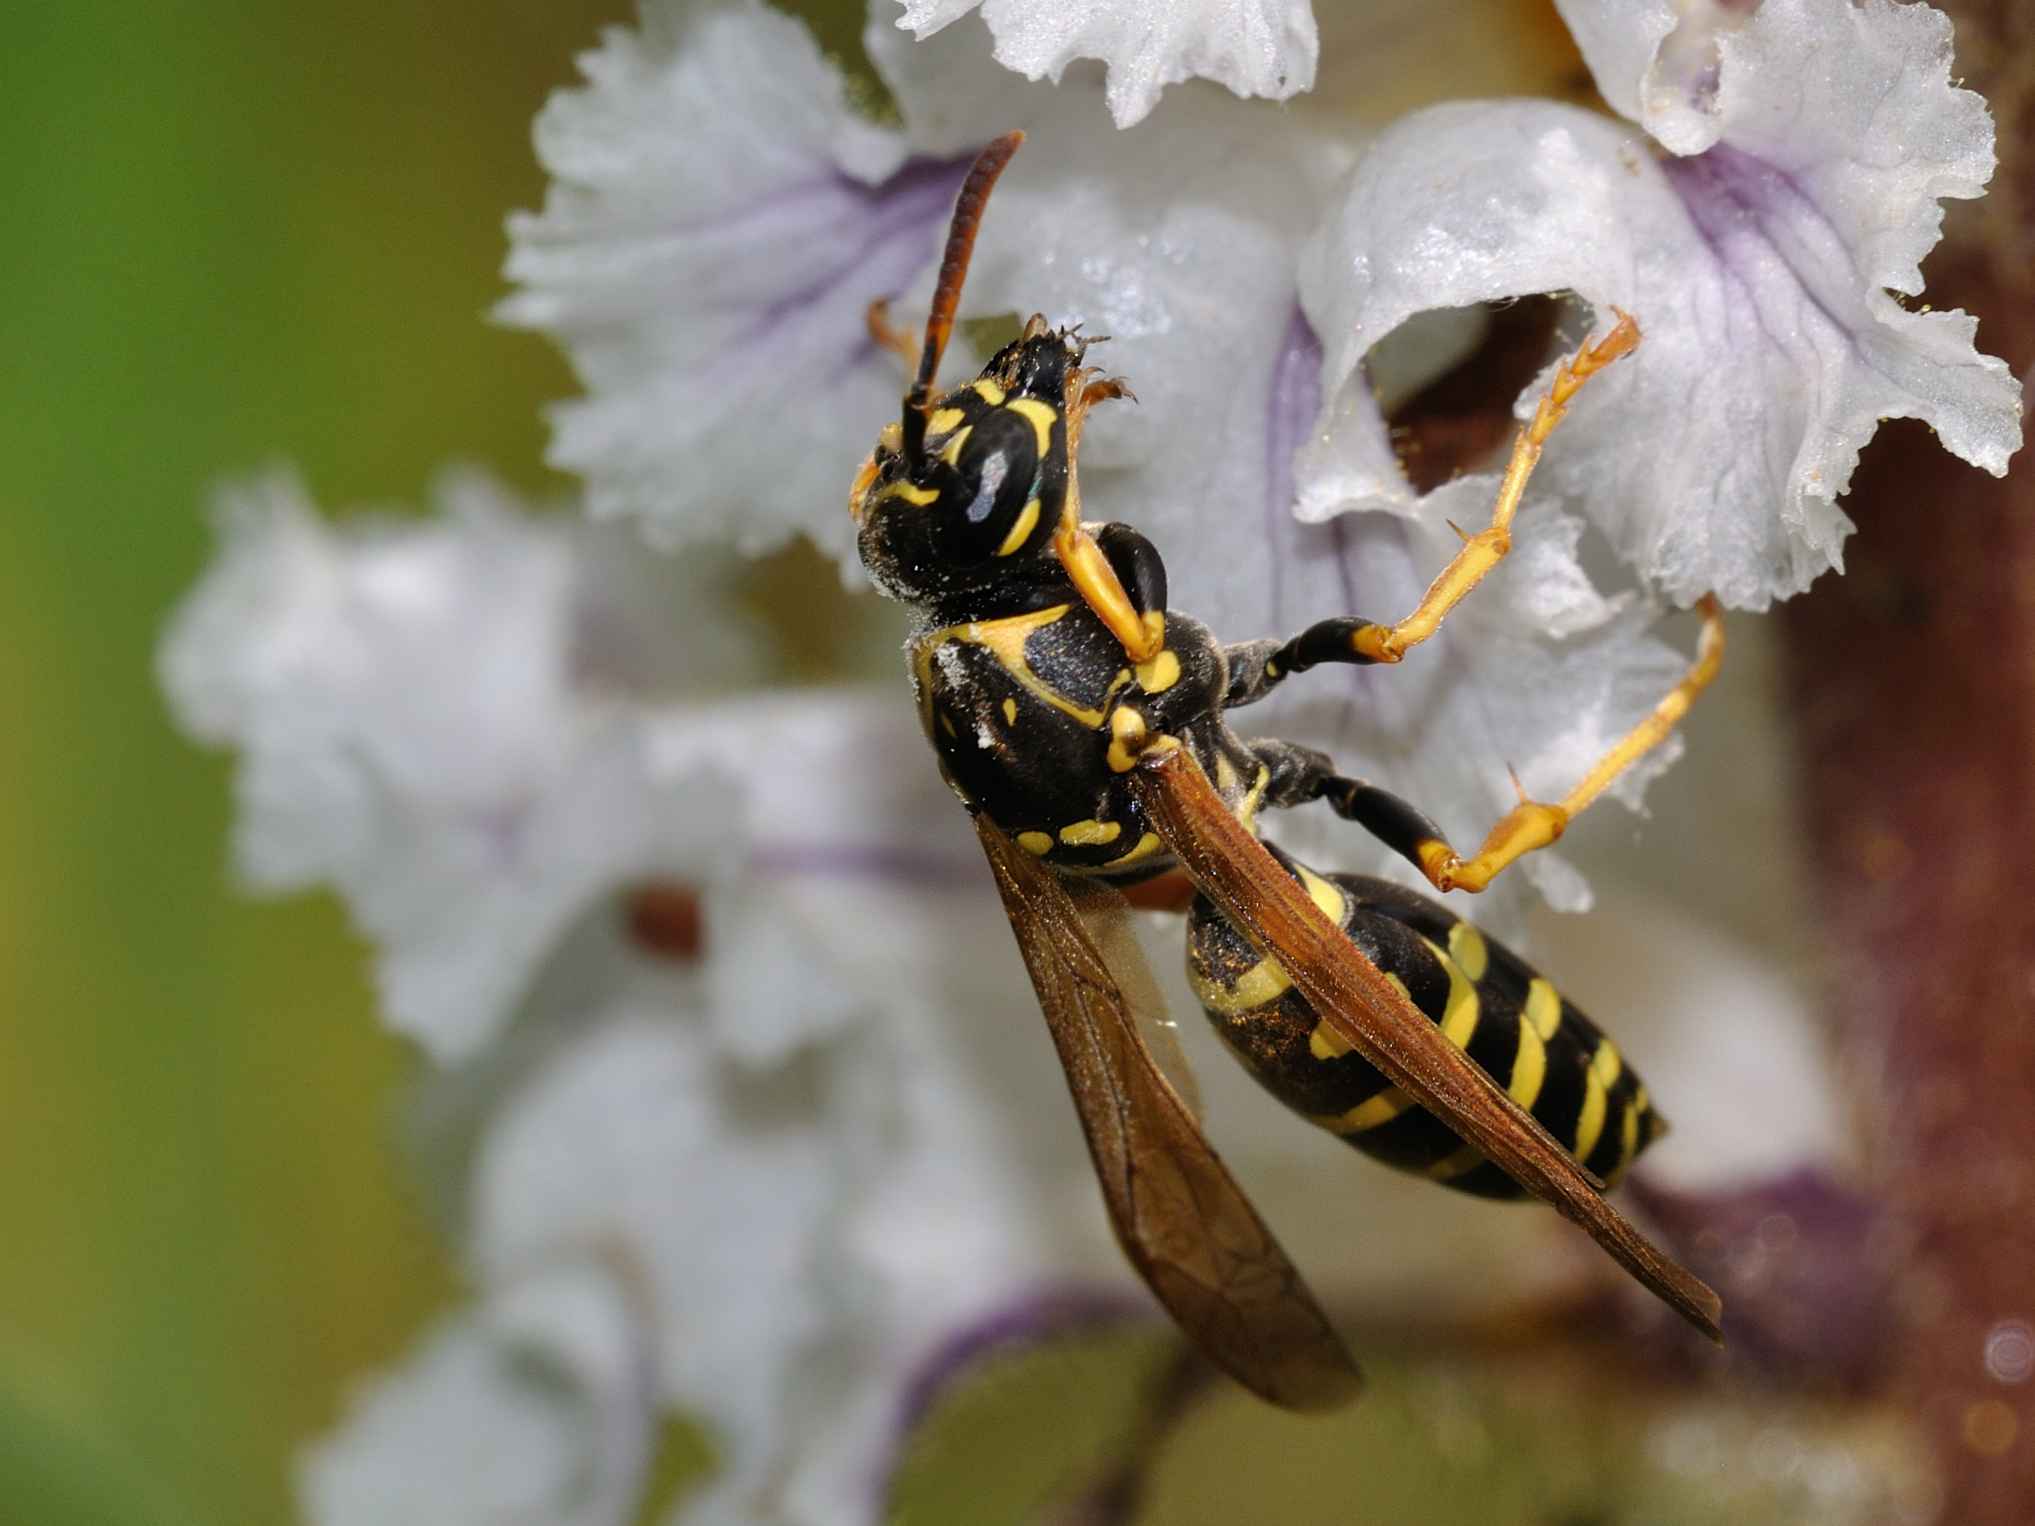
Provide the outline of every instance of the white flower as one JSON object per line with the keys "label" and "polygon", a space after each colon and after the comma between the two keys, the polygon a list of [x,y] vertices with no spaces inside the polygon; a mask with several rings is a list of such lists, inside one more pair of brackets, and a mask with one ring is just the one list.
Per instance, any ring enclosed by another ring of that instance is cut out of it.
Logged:
{"label": "white flower", "polygon": [[1574,291],[1606,318],[1614,305],[1635,313],[1646,336],[1638,353],[1586,392],[1549,453],[1541,481],[1572,499],[1641,574],[1684,603],[1712,589],[1729,603],[1759,608],[1837,565],[1849,522],[1834,503],[1880,418],[1922,417],[1954,453],[1998,475],[2020,440],[2020,393],[2002,362],[1974,351],[1975,320],[1963,314],[1908,311],[1895,296],[1922,292],[1918,261],[1939,235],[1939,198],[1978,196],[1993,166],[1991,125],[1980,98],[1949,84],[1949,22],[1928,7],[1839,0],[1768,0],[1737,29],[1711,27],[1694,53],[1715,52],[1714,69],[1661,50],[1673,7],[1656,0],[1628,30],[1630,7],[1567,5],[1606,96],[1683,157],[1656,158],[1644,136],[1580,110],[1532,101],[1437,107],[1399,122],[1368,151],[1305,262],[1305,309],[1327,344],[1322,438],[1302,454],[1301,512],[1308,518],[1414,500],[1357,369],[1370,346],[1419,313],[1546,291]]}
{"label": "white flower", "polygon": [[1200,0],[1160,3],[1142,0],[899,0],[905,12],[896,23],[922,40],[976,9],[995,39],[995,60],[1031,79],[1059,82],[1066,67],[1076,59],[1100,59],[1108,65],[1108,106],[1118,128],[1129,128],[1148,116],[1165,86],[1195,77],[1218,81],[1236,94],[1282,100],[1313,87],[1318,41],[1310,0]]}

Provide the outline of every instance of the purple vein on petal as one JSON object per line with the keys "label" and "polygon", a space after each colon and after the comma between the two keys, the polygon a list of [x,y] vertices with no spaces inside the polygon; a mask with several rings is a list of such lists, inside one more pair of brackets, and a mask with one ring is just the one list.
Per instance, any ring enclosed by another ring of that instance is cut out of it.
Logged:
{"label": "purple vein on petal", "polygon": [[[1307,523],[1296,518],[1296,457],[1318,417],[1322,399],[1322,343],[1296,298],[1283,341],[1274,362],[1267,400],[1262,518],[1270,551],[1264,629],[1241,634],[1293,634],[1307,621],[1360,612],[1348,517],[1339,514],[1322,523]],[[1326,560],[1335,569],[1340,607],[1287,611],[1286,566]],[[1348,738],[1360,721],[1360,695],[1367,679],[1362,669],[1347,669],[1325,679],[1341,692],[1342,719],[1336,731]]]}
{"label": "purple vein on petal", "polygon": [[1285,630],[1283,571],[1285,557],[1299,527],[1293,516],[1296,493],[1295,457],[1320,410],[1322,345],[1296,299],[1271,375],[1266,412],[1263,511],[1268,540],[1275,550],[1269,566],[1268,613],[1273,630]]}
{"label": "purple vein on petal", "polygon": [[[1776,348],[1786,349],[1782,337],[1769,329],[1760,308],[1757,272],[1748,268],[1746,244],[1761,245],[1785,266],[1801,293],[1849,346],[1853,344],[1851,326],[1815,286],[1819,266],[1843,271],[1854,284],[1863,282],[1850,249],[1825,213],[1793,177],[1757,156],[1721,143],[1702,154],[1665,160],[1661,170],[1689,213],[1693,225],[1725,273],[1747,293],[1763,333]],[[1801,237],[1784,238],[1780,228],[1794,229]],[[1804,238],[1813,248],[1800,248]]]}
{"label": "purple vein on petal", "polygon": [[[874,299],[896,295],[937,253],[939,232],[972,158],[950,158],[915,157],[882,183],[871,187],[836,171],[824,191],[814,193],[810,205],[819,214],[813,236],[825,239],[834,252],[823,268],[801,287],[767,301],[731,347],[737,353],[749,347],[765,348],[804,313],[852,279]],[[868,334],[858,329],[841,364],[842,372],[860,363],[875,347]]]}

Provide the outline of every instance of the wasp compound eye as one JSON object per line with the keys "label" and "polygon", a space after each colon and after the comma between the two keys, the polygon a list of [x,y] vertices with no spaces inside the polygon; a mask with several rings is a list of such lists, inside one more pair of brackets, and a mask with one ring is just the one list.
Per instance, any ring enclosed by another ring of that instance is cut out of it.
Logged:
{"label": "wasp compound eye", "polygon": [[981,561],[1014,554],[1036,542],[1043,522],[1049,535],[1058,504],[1049,516],[1041,499],[1045,483],[1039,435],[1050,433],[1019,412],[1008,407],[994,409],[968,428],[958,447],[943,454],[943,464],[951,456],[951,476],[941,491],[942,504],[953,520],[946,528],[956,561]]}

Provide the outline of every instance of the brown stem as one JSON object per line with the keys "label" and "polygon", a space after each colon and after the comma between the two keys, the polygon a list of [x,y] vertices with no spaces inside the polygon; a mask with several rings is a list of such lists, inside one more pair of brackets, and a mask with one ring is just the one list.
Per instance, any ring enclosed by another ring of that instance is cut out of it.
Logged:
{"label": "brown stem", "polygon": [[[2001,481],[1950,458],[1919,425],[1889,425],[1866,454],[1846,505],[1860,529],[1847,548],[1848,571],[1786,608],[1784,619],[1810,851],[1827,920],[1840,1043],[1864,1094],[1876,1189],[1902,1233],[1889,1364],[1902,1402],[1924,1422],[1939,1456],[1945,1493],[1941,1519],[1965,1526],[2023,1526],[2035,1504],[2035,1385],[2003,1381],[1987,1369],[1987,1336],[2013,1319],[2035,1323],[2035,470],[2024,455]],[[1929,262],[1930,302],[1982,314],[1981,344],[2023,374],[2035,355],[2035,180],[2035,62],[2023,0],[1948,0],[1957,28],[1957,67],[2000,111],[2001,181],[1984,207],[1955,209],[1949,238]]]}

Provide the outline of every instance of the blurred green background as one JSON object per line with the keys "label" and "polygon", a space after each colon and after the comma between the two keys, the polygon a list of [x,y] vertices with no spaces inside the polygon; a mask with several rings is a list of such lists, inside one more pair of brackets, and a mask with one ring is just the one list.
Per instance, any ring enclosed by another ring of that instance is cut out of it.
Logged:
{"label": "blurred green background", "polygon": [[12,11],[0,112],[8,165],[0,262],[0,695],[0,1025],[0,1158],[8,1163],[0,1278],[0,1517],[29,1523],[287,1520],[290,1449],[331,1422],[348,1380],[393,1360],[452,1283],[441,1249],[407,1190],[386,1123],[408,1054],[376,1024],[361,951],[329,897],[256,904],[235,893],[228,870],[229,766],[173,736],[151,674],[156,632],[209,555],[206,492],[218,476],[289,457],[325,505],[415,500],[446,458],[480,459],[526,487],[547,486],[539,403],[572,389],[567,369],[543,341],[491,328],[505,211],[541,200],[529,121],[603,22],[630,14],[626,0],[376,0],[339,10],[220,1],[138,6],[74,0]]}

